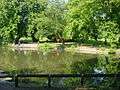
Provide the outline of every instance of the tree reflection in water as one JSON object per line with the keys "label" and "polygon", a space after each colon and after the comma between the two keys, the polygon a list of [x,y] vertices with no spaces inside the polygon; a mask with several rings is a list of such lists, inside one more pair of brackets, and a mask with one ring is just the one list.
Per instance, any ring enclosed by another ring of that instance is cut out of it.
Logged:
{"label": "tree reflection in water", "polygon": [[[100,55],[96,58],[86,60],[78,61],[71,64],[71,73],[78,74],[78,73],[87,74],[89,73],[100,74],[98,73],[103,74],[116,74],[120,73],[120,60],[116,60],[112,59],[116,57],[114,56],[110,56],[112,55],[107,56],[103,55]],[[95,77],[93,78],[85,78],[84,81],[84,85],[89,87],[92,86],[102,86],[106,87],[113,86],[120,86],[120,78],[115,78],[117,77],[111,78],[99,77]]]}

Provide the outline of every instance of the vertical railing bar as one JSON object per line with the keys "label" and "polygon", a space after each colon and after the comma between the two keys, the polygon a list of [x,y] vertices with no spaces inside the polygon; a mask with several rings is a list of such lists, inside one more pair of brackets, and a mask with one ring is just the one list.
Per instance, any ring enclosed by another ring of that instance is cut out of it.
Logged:
{"label": "vertical railing bar", "polygon": [[15,78],[15,87],[18,87],[18,75],[16,73]]}
{"label": "vertical railing bar", "polygon": [[57,74],[59,75],[52,74],[48,74],[44,76],[37,74],[33,75],[33,74],[26,75],[22,74],[24,75],[20,74],[18,75],[17,73],[14,77],[15,83],[15,87],[18,87],[19,86],[18,82],[19,84],[18,77],[28,77],[26,76],[31,77],[47,77],[48,79],[48,87],[49,87],[53,86],[51,84],[51,78],[56,77],[81,77],[81,86],[84,86],[84,78],[87,77],[114,77],[112,76],[120,77],[120,74],[95,74],[97,75],[91,74],[79,74],[81,75],[75,74],[77,75],[73,74]]}
{"label": "vertical railing bar", "polygon": [[51,87],[51,75],[49,73],[48,78],[48,87]]}
{"label": "vertical railing bar", "polygon": [[85,85],[84,84],[84,74],[82,74],[81,77],[81,86]]}

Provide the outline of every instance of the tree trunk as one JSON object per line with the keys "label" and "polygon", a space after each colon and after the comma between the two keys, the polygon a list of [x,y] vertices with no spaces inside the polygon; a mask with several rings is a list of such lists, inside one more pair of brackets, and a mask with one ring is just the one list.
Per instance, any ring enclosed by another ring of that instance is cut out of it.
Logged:
{"label": "tree trunk", "polygon": [[31,32],[32,41],[34,42],[38,42],[39,40],[35,38],[35,35],[37,31],[36,27],[35,29],[34,27],[33,32]]}
{"label": "tree trunk", "polygon": [[35,38],[34,34],[31,35],[32,39],[33,42],[38,42],[39,40]]}
{"label": "tree trunk", "polygon": [[19,36],[15,39],[14,43],[17,44],[19,43],[20,36]]}
{"label": "tree trunk", "polygon": [[107,45],[107,39],[105,37],[105,41],[104,44]]}

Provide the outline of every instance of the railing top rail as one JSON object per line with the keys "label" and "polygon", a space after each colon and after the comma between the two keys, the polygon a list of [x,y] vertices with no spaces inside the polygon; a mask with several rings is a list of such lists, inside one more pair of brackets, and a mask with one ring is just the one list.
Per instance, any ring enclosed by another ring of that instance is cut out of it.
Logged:
{"label": "railing top rail", "polygon": [[83,75],[81,74],[32,74],[28,73],[30,74],[18,74],[18,77],[50,77],[48,76],[53,77],[81,77]]}
{"label": "railing top rail", "polygon": [[0,75],[0,78],[12,77],[15,77],[12,75]]}
{"label": "railing top rail", "polygon": [[16,76],[21,77],[50,77],[48,76],[53,77],[120,77],[120,74],[33,74],[30,73],[26,74],[19,74]]}
{"label": "railing top rail", "polygon": [[13,77],[15,76],[20,77],[120,77],[120,74],[46,74],[34,73],[36,74],[30,73],[25,73],[27,74],[23,74],[9,75],[0,75],[0,78]]}

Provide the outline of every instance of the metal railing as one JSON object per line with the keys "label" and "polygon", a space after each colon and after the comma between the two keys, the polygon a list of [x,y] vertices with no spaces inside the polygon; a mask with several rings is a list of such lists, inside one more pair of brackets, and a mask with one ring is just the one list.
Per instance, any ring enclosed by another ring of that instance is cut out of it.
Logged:
{"label": "metal railing", "polygon": [[84,78],[95,77],[111,77],[120,78],[120,74],[17,74],[15,75],[10,75],[0,76],[0,78],[4,78],[9,77],[14,78],[15,86],[15,87],[19,87],[18,84],[19,86],[19,82],[18,78],[34,77],[45,78],[47,78],[48,82],[48,87],[51,87],[51,84],[52,78],[62,78],[60,77],[69,78],[81,78],[81,81],[80,82],[82,87],[84,84]]}
{"label": "metal railing", "polygon": [[80,81],[82,87],[84,84],[84,78],[95,77],[113,77],[117,78],[120,77],[120,74],[18,74],[16,75],[15,76],[15,87],[18,87],[18,82],[19,84],[18,78],[22,77],[21,78],[25,77],[23,78],[28,77],[36,77],[43,78],[47,78],[48,82],[48,87],[51,87],[51,84],[52,78],[58,78],[62,77],[67,78],[81,78],[81,83]]}

